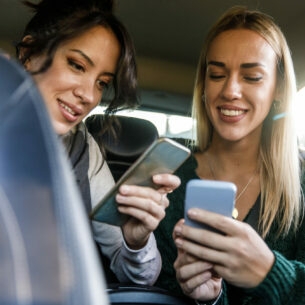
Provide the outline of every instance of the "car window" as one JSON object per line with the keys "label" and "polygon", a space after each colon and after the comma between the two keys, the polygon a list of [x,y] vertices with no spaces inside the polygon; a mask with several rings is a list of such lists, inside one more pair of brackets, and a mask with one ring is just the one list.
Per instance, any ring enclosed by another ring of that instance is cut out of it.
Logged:
{"label": "car window", "polygon": [[[179,138],[194,139],[193,123],[194,124],[193,120],[190,116],[169,114],[161,112],[144,110],[125,110],[117,113],[119,115],[134,117],[145,119],[150,121],[156,126],[158,130],[159,136],[172,137]],[[106,107],[98,106],[88,116],[95,114],[103,114]]]}

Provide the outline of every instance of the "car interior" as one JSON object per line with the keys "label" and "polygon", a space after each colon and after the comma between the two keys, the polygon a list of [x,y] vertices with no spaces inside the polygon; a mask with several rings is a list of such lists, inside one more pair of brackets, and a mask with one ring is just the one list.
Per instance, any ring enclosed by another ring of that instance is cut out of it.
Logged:
{"label": "car interior", "polygon": [[[90,305],[125,304],[175,304],[180,305],[189,304],[189,300],[178,298],[167,291],[156,287],[119,284],[113,274],[101,267],[101,260],[90,235],[90,230],[76,186],[73,182],[71,171],[60,144],[51,129],[49,120],[40,96],[32,82],[16,62],[0,55],[0,143],[8,143],[0,146],[0,289],[0,305],[47,305],[86,304]],[[128,28],[134,41],[137,55],[140,104],[136,110],[120,111],[113,119],[114,129],[103,133],[104,112],[105,106],[101,103],[85,120],[86,126],[97,142],[106,158],[115,180],[119,179],[153,141],[162,136],[171,138],[185,144],[194,139],[191,115],[192,91],[200,49],[207,29],[224,10],[234,5],[246,5],[251,8],[257,8],[273,16],[284,32],[290,45],[297,78],[298,94],[296,114],[300,148],[305,152],[305,128],[303,116],[305,112],[305,21],[305,1],[299,1],[217,0],[213,1],[191,0],[116,0],[116,14]],[[0,0],[0,49],[14,57],[13,43],[18,39],[25,24],[31,15],[18,0]],[[109,263],[102,257],[104,267]]]}
{"label": "car interior", "polygon": [[98,143],[102,153],[106,156],[109,167],[116,182],[130,166],[145,150],[152,143],[159,137],[158,131],[155,125],[150,121],[140,118],[116,115],[113,119],[112,126],[113,124],[113,129],[107,129],[103,134],[103,123],[107,118],[102,114],[92,114],[85,121],[86,126],[97,142]]}

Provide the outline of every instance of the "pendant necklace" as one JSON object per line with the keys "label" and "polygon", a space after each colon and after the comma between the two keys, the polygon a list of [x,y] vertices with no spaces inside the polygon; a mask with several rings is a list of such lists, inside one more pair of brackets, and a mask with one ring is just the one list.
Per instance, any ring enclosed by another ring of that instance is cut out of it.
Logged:
{"label": "pendant necklace", "polygon": [[[248,181],[236,198],[235,200],[235,204],[245,192],[253,180],[257,172],[257,168],[256,168]],[[210,161],[211,161],[208,153],[206,153],[206,154],[208,161],[208,166],[211,174],[214,180],[217,180],[215,174],[214,170]]]}

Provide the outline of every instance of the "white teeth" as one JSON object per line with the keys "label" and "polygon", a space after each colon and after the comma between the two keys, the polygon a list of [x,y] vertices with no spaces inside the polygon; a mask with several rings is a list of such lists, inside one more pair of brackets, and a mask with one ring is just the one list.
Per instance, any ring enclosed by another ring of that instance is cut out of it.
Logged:
{"label": "white teeth", "polygon": [[220,109],[222,114],[226,115],[227,116],[231,116],[231,117],[240,115],[244,113],[244,111],[242,110],[236,110],[224,109]]}
{"label": "white teeth", "polygon": [[71,109],[71,108],[64,104],[60,102],[59,103],[61,106],[62,107],[70,113],[70,114],[75,115],[77,114]]}

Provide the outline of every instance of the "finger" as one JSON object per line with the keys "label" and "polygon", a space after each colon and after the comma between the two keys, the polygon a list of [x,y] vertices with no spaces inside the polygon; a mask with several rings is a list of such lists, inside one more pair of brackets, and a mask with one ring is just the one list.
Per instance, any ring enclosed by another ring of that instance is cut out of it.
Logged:
{"label": "finger", "polygon": [[[162,206],[164,209],[168,207],[169,203],[169,201],[165,193],[158,190],[153,189],[149,187],[138,186],[132,185],[122,185],[119,190],[119,194],[117,194],[116,201],[120,203],[131,203],[134,207],[137,203],[138,204],[138,208],[142,208],[142,203],[141,205],[142,200],[149,200],[149,202],[153,201],[158,205]],[[131,198],[129,199],[131,200],[124,200],[120,195]],[[140,201],[137,200],[133,205],[132,201],[135,199],[131,199],[134,198],[140,199]]]}
{"label": "finger", "polygon": [[[195,257],[204,261],[207,261],[213,264],[217,264],[221,265],[229,259],[229,257],[227,253],[226,252],[211,248],[201,244],[195,243],[186,239],[179,237],[174,240],[174,241],[177,248]],[[213,233],[216,234],[218,233]]]}
{"label": "finger", "polygon": [[201,273],[198,274],[194,276],[183,282],[184,281],[180,281],[180,284],[182,289],[185,293],[189,295],[192,294],[195,289],[201,285],[209,281],[212,277],[211,271],[208,270],[208,271]]}
{"label": "finger", "polygon": [[[150,187],[139,186],[135,185],[127,185],[125,184],[119,187],[119,194],[123,196],[130,197],[135,197],[147,199],[151,199],[157,203],[159,203],[161,198],[160,196],[160,192]],[[161,193],[164,194],[164,192]]]}
{"label": "finger", "polygon": [[226,249],[227,245],[230,241],[229,242],[228,237],[221,234],[204,229],[200,228],[194,228],[190,226],[186,225],[185,226],[182,222],[178,222],[174,228],[173,233],[174,240],[175,239],[179,237],[180,237],[201,245],[204,246],[222,251]]}
{"label": "finger", "polygon": [[[122,213],[128,215],[132,217],[138,221],[149,231],[154,231],[157,227],[159,223],[164,217],[162,218],[161,216],[157,217],[146,212],[145,211],[129,207],[118,206],[118,210]],[[164,215],[165,217],[165,212]]]}
{"label": "finger", "polygon": [[160,195],[159,205],[160,205],[166,209],[169,205],[169,201],[166,194],[159,193]]}
{"label": "finger", "polygon": [[175,226],[172,234],[172,238],[174,239],[178,237],[179,236],[181,236],[180,232],[182,231],[182,225],[183,225],[185,221],[184,219],[180,219]]}
{"label": "finger", "polygon": [[180,178],[178,176],[170,174],[157,174],[159,175],[154,175],[152,178],[154,183],[160,186],[164,193],[169,193],[176,189],[176,188],[180,186],[181,182]]}
{"label": "finger", "polygon": [[176,276],[179,281],[185,281],[200,274],[204,273],[208,271],[211,275],[212,273],[212,269],[213,265],[210,263],[198,260],[197,260],[182,266],[181,266],[176,269]]}
{"label": "finger", "polygon": [[174,261],[174,265],[175,269],[185,265],[188,265],[193,263],[199,260],[195,257],[191,255],[180,249],[178,249],[178,253],[175,263]]}
{"label": "finger", "polygon": [[239,221],[235,220],[235,219],[205,210],[197,208],[193,208],[188,210],[187,214],[189,218],[197,222],[202,223],[211,227],[227,235],[235,235],[237,231],[238,233],[240,230],[238,226]]}
{"label": "finger", "polygon": [[158,194],[159,199],[157,200],[162,200],[162,202],[157,202],[153,200],[150,198],[145,198],[130,196],[123,196],[119,194],[115,197],[118,203],[118,207],[125,210],[126,211],[131,210],[131,211],[135,210],[140,212],[144,212],[149,214],[160,219],[164,217],[165,215],[165,208],[166,204],[165,202],[165,198],[160,199],[160,194]]}
{"label": "finger", "polygon": [[165,208],[148,199],[145,200],[141,198],[127,197],[123,197],[121,202],[118,206],[118,210],[122,213],[130,216],[138,220],[147,230],[152,231],[156,229],[160,222],[165,216]]}

